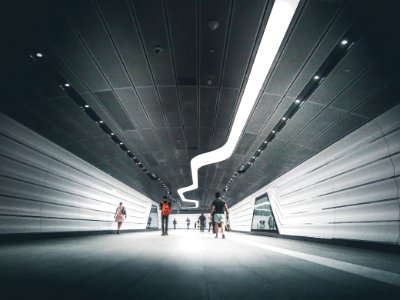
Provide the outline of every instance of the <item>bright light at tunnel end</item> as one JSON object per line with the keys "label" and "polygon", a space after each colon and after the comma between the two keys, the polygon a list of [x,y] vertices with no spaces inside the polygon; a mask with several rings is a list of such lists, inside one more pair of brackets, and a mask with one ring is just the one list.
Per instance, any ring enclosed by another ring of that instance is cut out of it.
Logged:
{"label": "bright light at tunnel end", "polygon": [[185,199],[184,193],[198,188],[198,169],[206,165],[219,162],[229,158],[232,154],[240,137],[249,116],[256,101],[265,79],[268,74],[277,53],[297,8],[299,0],[276,0],[274,4],[260,44],[238,109],[227,142],[221,147],[215,150],[194,157],[191,161],[191,171],[193,183],[192,185],[178,189],[178,193],[182,201],[196,204],[194,208],[199,207],[199,200]]}

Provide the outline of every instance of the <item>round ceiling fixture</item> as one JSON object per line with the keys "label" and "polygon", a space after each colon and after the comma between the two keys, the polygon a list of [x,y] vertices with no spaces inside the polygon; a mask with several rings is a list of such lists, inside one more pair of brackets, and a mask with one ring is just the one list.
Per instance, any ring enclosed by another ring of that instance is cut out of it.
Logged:
{"label": "round ceiling fixture", "polygon": [[163,51],[163,48],[161,46],[157,45],[155,47],[154,45],[153,51],[154,49],[154,53],[158,55],[159,54]]}
{"label": "round ceiling fixture", "polygon": [[213,31],[215,31],[219,26],[219,22],[214,20],[212,20],[208,22],[208,27]]}

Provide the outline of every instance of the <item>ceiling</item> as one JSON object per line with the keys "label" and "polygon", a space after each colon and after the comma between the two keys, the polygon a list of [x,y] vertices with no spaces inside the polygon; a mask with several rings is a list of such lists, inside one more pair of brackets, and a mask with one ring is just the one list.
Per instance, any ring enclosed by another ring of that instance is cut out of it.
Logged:
{"label": "ceiling", "polygon": [[[112,1],[99,0],[95,1],[14,1],[3,8],[5,25],[3,29],[7,55],[3,55],[1,112],[9,116],[131,187],[158,202],[165,190],[160,181],[166,185],[175,200],[174,205],[192,206],[180,201],[176,190],[191,184],[190,161],[196,155],[216,149],[225,143],[273,2],[262,0],[131,0]],[[380,6],[384,1],[345,1],[312,0],[300,2],[299,7],[232,157],[225,161],[203,167],[199,170],[199,189],[184,194],[188,198],[200,200],[200,208],[208,207],[216,191],[221,191],[230,183],[225,198],[230,206],[282,175],[399,102],[399,46],[397,42],[399,23],[394,0]],[[128,156],[77,103],[83,100],[137,158],[143,166],[139,167]],[[294,100],[302,97],[303,105],[293,110]],[[154,180],[143,171],[143,167],[160,179]],[[60,87],[61,81],[69,82],[69,90]],[[319,72],[323,72],[321,81],[312,78]],[[263,149],[259,156],[251,160],[257,149]],[[243,165],[245,172],[232,177]],[[345,47],[339,43],[345,38],[350,41]],[[285,114],[290,114],[290,119],[282,123]],[[260,147],[267,138],[268,143],[265,149]],[[35,57],[36,53],[43,53],[43,58]],[[270,133],[275,129],[280,130],[274,136]]]}

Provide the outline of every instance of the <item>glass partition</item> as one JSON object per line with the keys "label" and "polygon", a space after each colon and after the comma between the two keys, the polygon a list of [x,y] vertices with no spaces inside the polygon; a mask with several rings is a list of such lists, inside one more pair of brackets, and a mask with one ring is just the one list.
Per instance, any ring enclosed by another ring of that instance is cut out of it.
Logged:
{"label": "glass partition", "polygon": [[158,229],[159,224],[158,219],[158,215],[157,206],[153,205],[152,206],[148,219],[147,226],[146,228],[148,229],[152,229],[156,228]]}
{"label": "glass partition", "polygon": [[268,193],[256,198],[254,208],[252,226],[252,231],[263,231],[278,232],[274,216],[271,207],[268,195]]}

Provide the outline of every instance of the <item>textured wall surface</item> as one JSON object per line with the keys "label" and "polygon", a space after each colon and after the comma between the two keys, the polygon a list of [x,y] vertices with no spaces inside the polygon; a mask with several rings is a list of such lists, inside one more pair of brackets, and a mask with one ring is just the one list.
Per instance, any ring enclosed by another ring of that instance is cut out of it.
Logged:
{"label": "textured wall surface", "polygon": [[249,231],[250,229],[255,198],[267,192],[269,196],[279,229],[282,234],[314,237],[359,240],[399,244],[400,234],[400,199],[399,195],[400,177],[400,105],[390,110],[339,141],[299,166],[248,197],[235,206],[231,208],[232,227],[236,230]]}
{"label": "textured wall surface", "polygon": [[108,175],[16,122],[0,113],[0,234],[78,231],[97,231],[115,229],[114,214],[116,207],[121,200],[128,211],[128,217],[122,229],[145,229],[151,205],[156,203]]}

